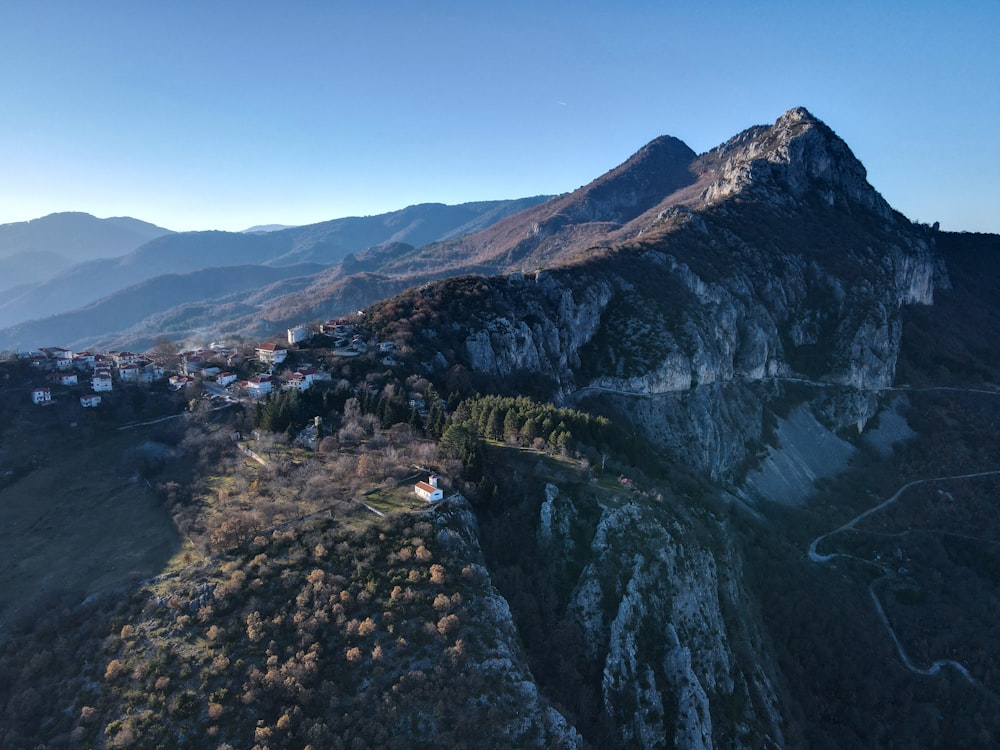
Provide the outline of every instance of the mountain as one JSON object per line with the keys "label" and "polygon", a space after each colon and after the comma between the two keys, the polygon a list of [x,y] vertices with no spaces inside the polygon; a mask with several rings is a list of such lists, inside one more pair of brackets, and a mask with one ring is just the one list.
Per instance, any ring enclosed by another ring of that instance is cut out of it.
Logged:
{"label": "mountain", "polygon": [[268,225],[257,225],[241,231],[243,233],[264,233],[292,228],[296,225],[266,224]]}
{"label": "mountain", "polygon": [[[121,257],[89,260],[72,266],[42,281],[12,290],[0,304],[0,324],[6,328],[31,320],[48,318],[94,302],[133,285],[164,274],[181,274],[213,267],[244,265],[289,266],[306,263],[332,265],[340,262],[351,253],[390,243],[406,241],[422,244],[476,230],[543,199],[539,197],[506,201],[478,202],[454,206],[424,204],[377,216],[344,218],[313,225],[261,233],[191,232],[165,235],[145,243]],[[16,331],[8,331],[1,335],[4,347],[30,347],[39,345],[37,341],[20,339]],[[32,328],[46,334],[45,339],[59,338],[58,329]]]}
{"label": "mountain", "polygon": [[0,225],[0,280],[4,291],[40,281],[76,263],[99,258],[110,258],[123,255],[151,240],[170,233],[170,231],[145,222],[126,217],[98,219],[86,213],[68,212],[52,214],[35,220]]}
{"label": "mountain", "polygon": [[[119,342],[126,341],[131,349],[144,350],[152,346],[155,336],[147,336],[146,331],[152,329],[161,334],[181,334],[176,337],[182,339],[192,330],[201,326],[214,327],[214,309],[226,309],[225,304],[237,299],[243,300],[260,290],[284,282],[283,290],[293,288],[296,279],[310,277],[322,269],[321,265],[304,263],[288,266],[232,266],[204,269],[183,274],[162,274],[69,312],[20,324],[4,331],[11,341],[52,341],[53,331],[57,331],[60,344],[70,348],[121,348]],[[165,312],[176,316],[182,310],[187,328],[181,331],[172,330],[163,320]]]}
{"label": "mountain", "polygon": [[[833,129],[798,107],[699,156],[671,137],[658,139],[594,182],[465,236],[423,246],[400,240],[360,252],[310,276],[294,276],[210,307],[198,302],[163,313],[165,328],[217,316],[216,329],[278,333],[287,321],[353,310],[358,335],[373,345],[366,354],[333,349],[319,339],[290,352],[287,368],[324,366],[331,383],[241,407],[123,387],[105,411],[81,415],[72,399],[39,408],[29,402],[30,366],[4,363],[3,506],[11,516],[2,567],[12,572],[0,599],[11,637],[0,641],[0,740],[6,746],[168,746],[206,737],[219,747],[450,746],[607,748],[991,747],[1000,739],[1000,589],[996,498],[1000,481],[1000,237],[939,233],[894,211],[868,182],[864,167]],[[434,472],[447,491],[438,505],[415,503],[412,484]],[[74,547],[48,538],[85,523],[91,536]],[[135,519],[112,541],[97,532],[126,514]]]}
{"label": "mountain", "polygon": [[[605,417],[650,442],[667,466],[645,459],[641,482],[669,488],[655,501],[593,507],[586,488],[538,478],[533,492],[486,507],[479,516],[487,558],[518,624],[539,690],[557,700],[571,724],[597,745],[625,747],[939,746],[958,734],[979,744],[998,731],[967,718],[1000,705],[995,658],[982,658],[997,597],[990,541],[999,524],[988,498],[1000,465],[995,427],[1000,390],[997,239],[940,234],[893,211],[867,181],[864,168],[834,131],[801,108],[768,127],[754,127],[680,168],[667,168],[661,195],[628,189],[595,199],[603,184],[646,184],[643,153],[589,186],[458,241],[466,257],[508,269],[550,267],[492,277],[466,276],[422,286],[373,306],[366,315],[377,335],[410,352],[434,383],[568,404]],[[911,501],[849,539],[836,534],[885,499],[941,476],[937,497],[960,497],[989,533]],[[502,440],[522,429],[507,410],[478,422],[480,432]],[[958,564],[949,534],[963,535],[975,549]],[[479,486],[503,488],[510,479],[487,468]],[[560,662],[574,663],[582,682],[568,687]],[[952,638],[954,617],[976,623]],[[505,548],[514,538],[527,541],[513,559]],[[940,724],[922,714],[921,701],[930,701]],[[913,723],[889,738],[882,727]],[[838,698],[852,692],[865,697],[856,703]],[[891,719],[859,706],[882,706]],[[549,572],[544,579],[531,571],[539,563]],[[919,636],[921,619],[937,624]],[[895,378],[900,369],[920,387]]]}

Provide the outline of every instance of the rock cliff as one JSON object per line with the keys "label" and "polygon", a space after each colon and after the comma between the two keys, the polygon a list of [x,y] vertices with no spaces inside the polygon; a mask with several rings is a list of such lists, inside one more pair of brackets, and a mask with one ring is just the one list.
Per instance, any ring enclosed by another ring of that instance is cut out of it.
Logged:
{"label": "rock cliff", "polygon": [[[802,108],[785,113],[771,128],[752,128],[697,161],[710,180],[697,211],[679,206],[662,210],[636,240],[586,252],[569,265],[495,281],[495,299],[490,312],[469,323],[460,359],[475,371],[503,378],[518,373],[544,376],[555,385],[558,399],[598,393],[643,396],[677,395],[683,403],[679,413],[676,398],[641,404],[632,398],[625,406],[640,426],[663,440],[664,447],[691,446],[678,457],[725,477],[750,457],[740,446],[761,439],[757,405],[741,411],[717,399],[734,394],[733,388],[704,390],[705,386],[752,383],[772,378],[807,380],[860,391],[874,391],[892,384],[901,334],[900,309],[905,304],[932,304],[935,276],[931,237],[892,210],[865,179],[865,170],[841,139]],[[863,426],[874,412],[871,398],[844,397],[839,409],[826,409],[824,416],[829,427]]]}

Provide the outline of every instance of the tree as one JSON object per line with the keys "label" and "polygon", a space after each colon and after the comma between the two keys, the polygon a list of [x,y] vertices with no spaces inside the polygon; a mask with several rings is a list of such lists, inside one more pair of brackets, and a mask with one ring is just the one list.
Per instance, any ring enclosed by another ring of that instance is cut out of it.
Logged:
{"label": "tree", "polygon": [[177,344],[166,336],[161,336],[155,339],[153,347],[148,351],[153,360],[163,365],[165,369],[175,370],[179,363],[179,350]]}

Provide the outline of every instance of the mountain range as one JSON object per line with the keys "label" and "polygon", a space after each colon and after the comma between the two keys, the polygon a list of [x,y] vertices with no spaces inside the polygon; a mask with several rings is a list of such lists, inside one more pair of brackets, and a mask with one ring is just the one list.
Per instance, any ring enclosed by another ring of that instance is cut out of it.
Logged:
{"label": "mountain range", "polygon": [[[0,737],[12,746],[169,745],[209,736],[218,746],[446,746],[674,748],[992,747],[1000,738],[1000,588],[996,496],[1000,482],[1000,237],[949,233],[911,222],[882,199],[848,145],[810,111],[797,107],[700,155],[673,137],[656,138],[619,166],[567,195],[473,209],[449,225],[416,207],[369,224],[337,223],[247,235],[208,233],[162,236],[101,269],[121,280],[138,264],[151,274],[36,329],[25,323],[5,341],[67,330],[65,339],[147,342],[155,335],[274,337],[286,326],[352,312],[360,335],[392,352],[344,357],[319,342],[291,353],[292,368],[322,362],[332,376],[329,389],[284,394],[249,408],[209,408],[183,396],[184,420],[83,421],[64,439],[124,443],[124,428],[162,430],[160,456],[131,463],[166,472],[155,486],[184,540],[185,560],[97,603],[39,607],[0,654]],[[436,508],[407,506],[414,469],[442,471],[450,496]],[[45,477],[58,459],[31,451],[6,478],[14,488]],[[58,408],[31,411],[32,429],[7,418],[4,450],[15,448]],[[326,435],[311,451],[285,445],[306,424]],[[135,387],[118,408],[137,410],[161,403]],[[193,267],[205,253],[247,265]],[[50,512],[28,530],[56,524]]]}
{"label": "mountain range", "polygon": [[[0,346],[7,349],[43,346],[43,342],[59,339],[75,346],[91,346],[121,329],[140,326],[139,339],[121,342],[136,347],[160,334],[190,335],[193,329],[159,330],[154,322],[144,329],[141,321],[191,300],[192,289],[179,286],[178,279],[189,273],[240,266],[259,266],[259,279],[269,275],[271,282],[335,265],[365,249],[392,243],[424,244],[475,231],[509,214],[544,200],[540,197],[515,200],[469,203],[458,206],[424,204],[377,216],[342,218],[307,226],[251,233],[203,232],[172,233],[157,229],[140,238],[135,231],[123,238],[124,229],[117,228],[114,243],[110,234],[94,235],[92,226],[148,226],[134,220],[98,220],[85,214],[56,214],[45,219],[1,227],[11,238],[10,270],[32,257],[35,268],[56,269],[40,279],[41,270],[22,280],[34,282],[8,288],[0,304]],[[229,295],[239,295],[247,288],[240,279],[216,270],[212,289],[198,300],[210,304]],[[41,248],[62,253],[79,261],[51,266],[37,262]],[[146,304],[135,308],[128,300],[138,299],[134,290],[117,299],[113,296],[137,284],[145,284]],[[115,309],[119,326],[107,328],[100,309]],[[69,313],[74,320],[72,339],[67,340],[62,315]],[[156,309],[150,309],[151,299],[164,300]],[[292,269],[301,264],[315,264],[312,268]]]}
{"label": "mountain range", "polygon": [[47,277],[81,262],[123,255],[156,238],[169,234],[169,230],[131,218],[124,217],[99,219],[84,213],[58,213],[30,221],[0,225],[0,292],[7,296],[15,295],[18,288],[42,281]]}

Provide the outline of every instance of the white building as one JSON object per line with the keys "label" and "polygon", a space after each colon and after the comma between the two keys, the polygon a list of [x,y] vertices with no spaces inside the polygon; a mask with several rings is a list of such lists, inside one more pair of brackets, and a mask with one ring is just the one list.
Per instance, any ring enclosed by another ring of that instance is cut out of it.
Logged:
{"label": "white building", "polygon": [[95,393],[101,392],[112,391],[113,387],[112,377],[110,371],[104,370],[97,370],[95,373],[91,381],[92,388]]}
{"label": "white building", "polygon": [[247,381],[246,384],[248,395],[259,398],[272,392],[272,379],[268,376],[256,376]]}
{"label": "white building", "polygon": [[69,386],[78,384],[78,376],[74,373],[53,373],[48,376],[49,380],[60,385]]}
{"label": "white building", "polygon": [[232,372],[220,372],[216,379],[217,385],[221,387],[225,387],[233,383],[238,379],[236,374]]}
{"label": "white building", "polygon": [[435,475],[430,475],[428,482],[418,481],[414,486],[414,491],[416,495],[427,502],[437,502],[443,500],[443,490],[438,487],[438,477]]}
{"label": "white building", "polygon": [[51,392],[49,388],[35,388],[32,392],[32,400],[34,404],[43,404],[51,401]]}
{"label": "white building", "polygon": [[80,396],[80,401],[81,407],[88,408],[96,407],[101,403],[102,397],[96,393]]}
{"label": "white building", "polygon": [[287,339],[289,345],[294,345],[302,341],[311,339],[313,335],[311,328],[305,325],[301,325],[287,329]]}
{"label": "white building", "polygon": [[269,364],[279,364],[285,361],[287,354],[287,349],[279,345],[270,343],[257,346],[255,350],[259,361]]}
{"label": "white building", "polygon": [[286,378],[286,388],[302,391],[307,390],[312,384],[311,378],[301,372],[294,372]]}

